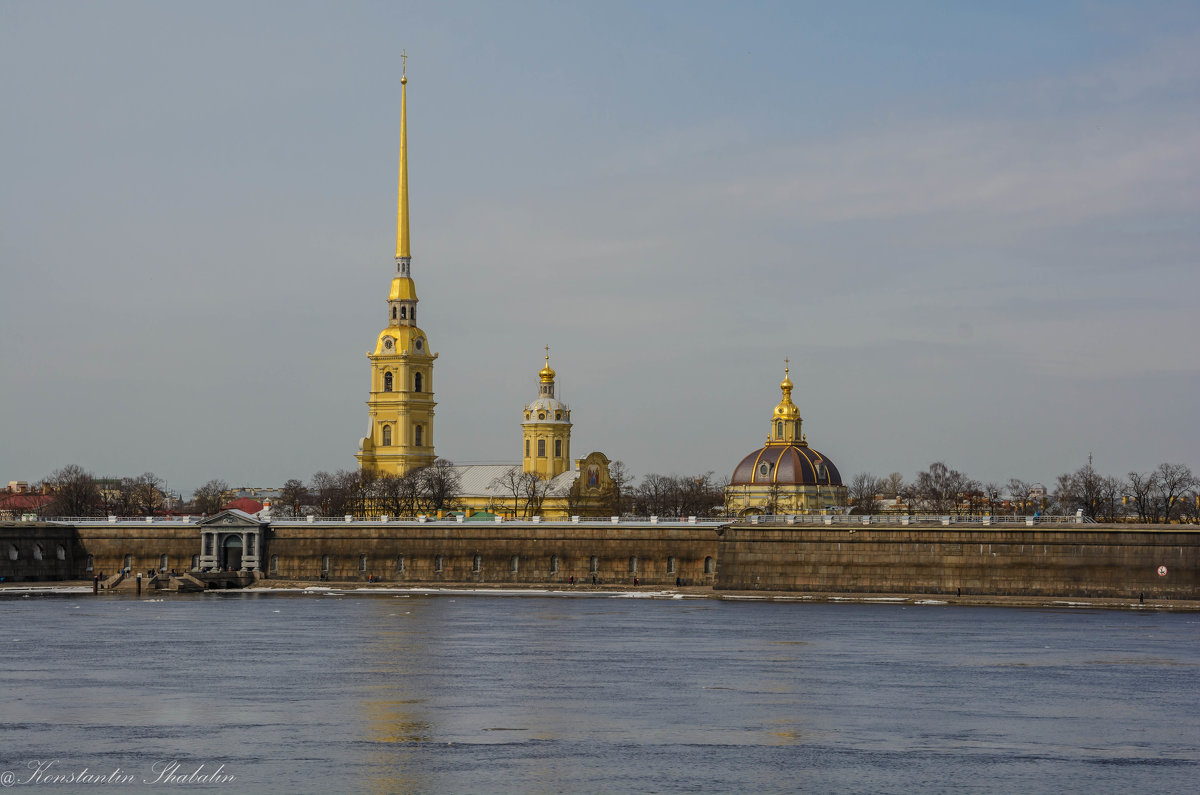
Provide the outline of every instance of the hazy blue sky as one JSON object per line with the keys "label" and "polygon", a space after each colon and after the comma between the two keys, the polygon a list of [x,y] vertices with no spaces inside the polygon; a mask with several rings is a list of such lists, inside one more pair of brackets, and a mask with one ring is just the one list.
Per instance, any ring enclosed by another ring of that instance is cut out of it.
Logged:
{"label": "hazy blue sky", "polygon": [[71,462],[105,475],[155,471],[185,493],[211,477],[264,486],[348,466],[366,429],[367,351],[384,323],[393,252],[401,48],[408,52],[413,271],[436,363],[436,451],[456,462],[518,460],[521,406],[533,397],[546,343],[574,416],[573,453],[601,450],[645,472],[728,472],[764,439],[787,355],[809,440],[850,476],[859,471],[914,473],[938,458],[980,480],[1050,480],[1094,457],[1098,470],[1116,475],[1171,460],[1200,469],[1200,217],[1200,4],[1186,3],[960,2],[300,3],[0,2],[0,479],[38,479]]}

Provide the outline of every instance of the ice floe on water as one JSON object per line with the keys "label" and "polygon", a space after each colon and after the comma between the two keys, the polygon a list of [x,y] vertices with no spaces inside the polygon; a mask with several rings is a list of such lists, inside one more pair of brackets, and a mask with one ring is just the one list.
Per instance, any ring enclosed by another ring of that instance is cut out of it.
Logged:
{"label": "ice floe on water", "polygon": [[55,594],[78,593],[91,593],[93,588],[89,585],[67,586],[51,586],[6,587],[0,589],[0,596],[28,596],[32,594]]}

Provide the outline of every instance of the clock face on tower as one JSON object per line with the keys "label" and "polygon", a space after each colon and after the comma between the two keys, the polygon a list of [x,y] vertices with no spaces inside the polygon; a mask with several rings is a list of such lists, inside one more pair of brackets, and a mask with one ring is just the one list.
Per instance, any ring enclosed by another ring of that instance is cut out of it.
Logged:
{"label": "clock face on tower", "polygon": [[384,346],[386,350],[391,350],[393,346],[393,342],[391,338],[387,338],[384,342]]}
{"label": "clock face on tower", "polygon": [[417,338],[415,342],[415,348],[419,351],[423,349],[423,341],[421,338]]}

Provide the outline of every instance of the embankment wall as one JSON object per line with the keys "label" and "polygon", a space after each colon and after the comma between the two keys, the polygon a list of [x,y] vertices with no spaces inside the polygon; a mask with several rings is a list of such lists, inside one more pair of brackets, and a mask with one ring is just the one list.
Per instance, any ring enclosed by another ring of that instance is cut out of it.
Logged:
{"label": "embankment wall", "polygon": [[589,582],[633,584],[635,576],[643,585],[675,585],[677,577],[684,585],[714,584],[718,539],[715,527],[597,523],[563,524],[508,522],[503,523],[415,524],[402,525],[273,524],[266,553],[268,575],[285,579],[318,580],[327,569],[328,580],[361,580],[370,575],[378,581],[415,583],[462,582],[528,584],[546,583]]}
{"label": "embankment wall", "polygon": [[[884,526],[805,526],[576,523],[278,523],[269,526],[262,560],[267,578],[424,584],[477,583],[522,585],[575,583],[632,584],[635,577],[644,585],[714,585],[717,589],[865,593],[1128,597],[1200,600],[1200,529],[1186,526],[1070,525],[1024,527]],[[116,572],[128,564],[134,572],[160,568],[189,570],[200,550],[200,527],[194,524],[122,522],[73,526],[19,522],[0,524],[0,576],[9,582],[79,579]]]}
{"label": "embankment wall", "polygon": [[[734,524],[724,529],[719,543],[717,589],[867,593],[989,594],[1000,595],[1109,596],[1178,599],[1200,599],[1200,529],[1181,526],[1080,525],[990,528],[844,526],[805,528]],[[1166,575],[1157,573],[1165,565]]]}

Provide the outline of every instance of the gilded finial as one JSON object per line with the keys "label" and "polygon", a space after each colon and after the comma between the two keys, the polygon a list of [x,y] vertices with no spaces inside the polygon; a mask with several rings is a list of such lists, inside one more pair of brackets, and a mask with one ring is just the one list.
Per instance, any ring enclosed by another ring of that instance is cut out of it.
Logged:
{"label": "gilded finial", "polygon": [[[785,358],[785,376],[780,385],[782,397],[773,414],[773,421],[782,420],[788,421],[800,419],[799,410],[792,400],[791,395],[794,386],[789,376],[790,370],[790,359]],[[778,431],[777,427],[773,426],[772,434]]]}
{"label": "gilded finial", "polygon": [[406,74],[406,51],[402,49],[401,59],[402,57],[402,85],[407,83]]}
{"label": "gilded finial", "polygon": [[549,364],[549,353],[550,349],[548,344],[545,349],[545,366],[539,373],[540,381],[543,383],[553,383],[556,374]]}

